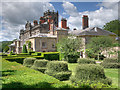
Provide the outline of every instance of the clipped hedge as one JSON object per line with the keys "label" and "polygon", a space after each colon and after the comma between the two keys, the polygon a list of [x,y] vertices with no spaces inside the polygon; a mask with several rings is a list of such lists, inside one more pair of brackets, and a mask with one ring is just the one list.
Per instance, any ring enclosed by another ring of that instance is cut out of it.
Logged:
{"label": "clipped hedge", "polygon": [[23,62],[23,65],[27,67],[31,67],[36,59],[37,58],[25,58]]}
{"label": "clipped hedge", "polygon": [[65,80],[69,80],[70,74],[71,76],[71,71],[61,72],[53,72],[46,70],[45,73],[56,78],[57,79],[61,81]]}
{"label": "clipped hedge", "polygon": [[118,59],[112,58],[107,58],[100,64],[105,68],[120,68],[119,62]]}
{"label": "clipped hedge", "polygon": [[5,59],[12,62],[16,62],[22,64],[23,64],[23,59],[24,61],[25,57],[10,57],[12,58],[6,57]]}
{"label": "clipped hedge", "polygon": [[85,81],[89,80],[95,82],[100,82],[106,84],[111,85],[112,81],[105,76],[104,69],[102,66],[94,64],[81,64],[76,67],[75,75],[70,78],[72,79],[69,79],[73,82],[71,83],[75,82],[76,83],[80,81]]}
{"label": "clipped hedge", "polygon": [[43,53],[44,55],[44,59],[52,61],[53,60],[59,60],[59,52],[45,52]]}
{"label": "clipped hedge", "polygon": [[67,62],[61,61],[50,61],[47,65],[48,70],[55,72],[68,71],[68,66]]}
{"label": "clipped hedge", "polygon": [[76,61],[80,64],[96,64],[95,60],[84,58],[78,58],[78,61]]}
{"label": "clipped hedge", "polygon": [[47,71],[46,69],[45,73],[58,79],[62,81],[63,80],[68,80],[71,74],[71,71],[68,70],[68,66],[67,62],[61,61],[50,61],[47,65]]}
{"label": "clipped hedge", "polygon": [[48,60],[36,60],[31,68],[39,71],[43,73],[45,73],[43,72],[47,69],[46,66],[48,62]]}
{"label": "clipped hedge", "polygon": [[67,58],[67,62],[70,63],[77,63],[77,59],[79,58],[79,55],[68,55]]}

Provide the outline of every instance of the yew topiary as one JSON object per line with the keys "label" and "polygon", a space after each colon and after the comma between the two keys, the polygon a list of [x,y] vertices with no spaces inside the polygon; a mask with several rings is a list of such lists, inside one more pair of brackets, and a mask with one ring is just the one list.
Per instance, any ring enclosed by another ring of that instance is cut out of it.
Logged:
{"label": "yew topiary", "polygon": [[30,58],[25,58],[23,62],[23,65],[27,67],[31,67],[33,64],[35,60],[38,60],[36,58],[32,58],[28,57]]}
{"label": "yew topiary", "polygon": [[50,61],[47,65],[47,71],[46,69],[45,73],[58,79],[62,81],[63,80],[68,80],[71,74],[71,71],[68,70],[68,66],[67,62],[61,61]]}
{"label": "yew topiary", "polygon": [[102,66],[94,64],[81,64],[76,67],[75,75],[71,77],[70,81],[71,79],[71,81],[76,83],[80,81],[88,81],[89,80],[93,82],[97,82],[97,81],[102,83],[111,85],[112,81],[105,76],[104,69]]}
{"label": "yew topiary", "polygon": [[49,61],[44,59],[42,60],[36,60],[31,68],[39,71],[43,73],[45,73],[43,72],[47,69],[46,66],[48,62]]}

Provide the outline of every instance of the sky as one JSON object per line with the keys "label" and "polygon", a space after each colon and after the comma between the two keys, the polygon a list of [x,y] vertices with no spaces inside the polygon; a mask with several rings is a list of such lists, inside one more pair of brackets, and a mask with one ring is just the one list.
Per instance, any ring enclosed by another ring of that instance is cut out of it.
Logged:
{"label": "sky", "polygon": [[118,1],[120,0],[113,0],[115,1],[113,2],[109,2],[105,0],[102,1],[104,2],[70,2],[67,0],[68,1],[58,2],[53,2],[48,0],[48,2],[28,2],[30,1],[24,2],[1,2],[0,9],[0,19],[1,23],[0,28],[1,28],[0,33],[0,41],[9,41],[17,38],[18,40],[19,36],[19,33],[20,29],[25,29],[25,27],[26,21],[30,21],[33,25],[33,20],[39,20],[40,17],[43,16],[43,12],[48,10],[48,9],[52,11],[52,10],[57,11],[58,9],[59,15],[59,27],[61,27],[60,23],[62,17],[67,19],[67,26],[69,26],[71,31],[72,30],[75,28],[78,29],[82,29],[82,16],[84,15],[88,15],[89,19],[89,27],[98,27],[102,28],[105,24],[106,23],[112,20],[118,19]]}

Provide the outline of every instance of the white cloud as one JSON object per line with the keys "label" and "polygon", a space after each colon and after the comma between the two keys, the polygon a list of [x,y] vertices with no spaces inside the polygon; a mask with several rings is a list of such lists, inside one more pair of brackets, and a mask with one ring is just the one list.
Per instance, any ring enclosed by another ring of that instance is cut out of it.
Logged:
{"label": "white cloud", "polygon": [[49,9],[51,10],[55,10],[52,4],[51,4],[47,2],[21,2],[17,3],[19,2],[10,3],[12,2],[7,3],[9,2],[5,2],[3,3],[2,4],[2,30],[0,32],[0,40],[13,40],[14,38],[18,38],[19,34],[19,30],[23,28],[24,28],[24,26],[27,20],[29,20],[32,24],[33,20],[39,20],[40,17],[43,16],[43,12]]}
{"label": "white cloud", "polygon": [[69,2],[64,2],[62,5],[67,14],[69,14],[71,16],[76,17],[78,14],[77,8],[74,6],[75,5]]}
{"label": "white cloud", "polygon": [[[78,27],[76,28],[81,29],[82,29],[82,16],[84,15],[88,15],[89,19],[89,26],[92,27],[96,26],[99,27],[103,27],[104,24],[112,20],[117,19],[118,19],[118,0],[116,0],[116,2],[106,2],[106,0],[104,2],[99,4],[100,7],[101,5],[100,9],[94,11],[90,11],[78,12],[76,8],[71,2],[71,5],[69,1],[69,3],[67,2],[64,6],[64,2],[63,5],[64,9],[67,13],[68,15],[69,13],[70,17],[68,17],[68,23],[71,29]],[[75,16],[72,14],[70,13],[74,13],[75,11],[75,15],[77,16]],[[70,6],[70,10],[69,8]]]}

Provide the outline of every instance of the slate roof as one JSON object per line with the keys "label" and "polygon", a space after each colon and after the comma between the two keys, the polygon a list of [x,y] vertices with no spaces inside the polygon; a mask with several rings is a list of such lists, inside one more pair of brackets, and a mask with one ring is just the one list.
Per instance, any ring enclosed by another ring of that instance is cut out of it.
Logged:
{"label": "slate roof", "polygon": [[100,29],[102,28],[94,27],[89,27],[91,28],[87,28],[82,30],[77,30],[69,31],[68,33],[73,35],[80,36],[88,36],[86,35],[91,36],[89,35],[94,36],[103,36],[112,35],[116,36],[116,34],[106,30]]}
{"label": "slate roof", "polygon": [[43,33],[39,33],[39,34],[31,36],[30,38],[41,37],[46,37],[57,38],[57,36],[55,35]]}

